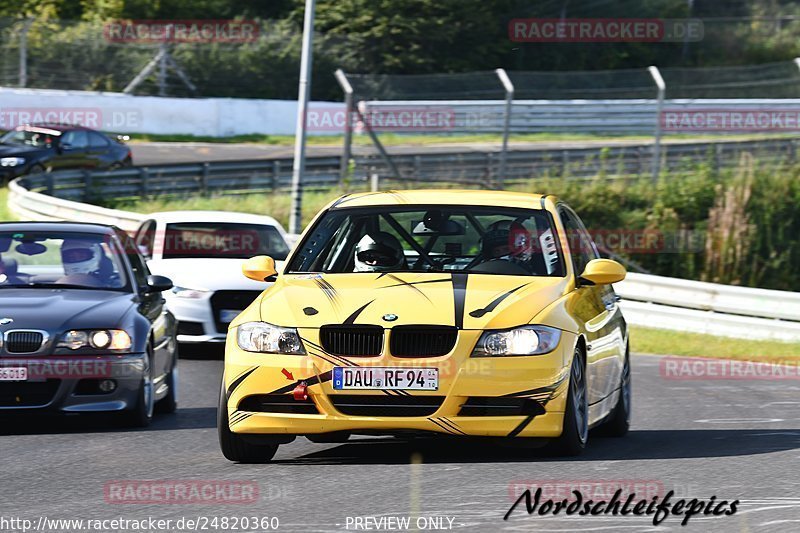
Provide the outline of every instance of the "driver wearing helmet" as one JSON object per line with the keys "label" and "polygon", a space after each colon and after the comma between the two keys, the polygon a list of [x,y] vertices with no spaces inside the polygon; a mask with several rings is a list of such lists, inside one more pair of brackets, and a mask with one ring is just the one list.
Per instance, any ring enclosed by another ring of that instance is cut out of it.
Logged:
{"label": "driver wearing helmet", "polygon": [[113,264],[105,255],[99,243],[85,240],[73,239],[66,239],[62,242],[61,249],[62,266],[66,275],[55,283],[86,285],[96,287],[108,287],[114,285],[112,278],[114,274]]}
{"label": "driver wearing helmet", "polygon": [[356,246],[354,255],[355,267],[355,272],[380,272],[401,270],[407,267],[403,248],[397,238],[386,232],[378,232],[364,235]]}

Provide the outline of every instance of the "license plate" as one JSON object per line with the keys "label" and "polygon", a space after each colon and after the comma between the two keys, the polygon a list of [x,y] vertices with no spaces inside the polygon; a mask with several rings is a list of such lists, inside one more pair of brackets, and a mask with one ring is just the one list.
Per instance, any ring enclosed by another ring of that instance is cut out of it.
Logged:
{"label": "license plate", "polygon": [[379,389],[390,390],[420,390],[433,391],[438,390],[438,368],[401,368],[379,367],[334,367],[333,372],[333,389],[338,390],[375,390]]}
{"label": "license plate", "polygon": [[27,367],[4,367],[0,369],[0,381],[27,381]]}
{"label": "license plate", "polygon": [[220,321],[224,323],[229,323],[233,321],[242,311],[242,310],[221,309],[220,312]]}

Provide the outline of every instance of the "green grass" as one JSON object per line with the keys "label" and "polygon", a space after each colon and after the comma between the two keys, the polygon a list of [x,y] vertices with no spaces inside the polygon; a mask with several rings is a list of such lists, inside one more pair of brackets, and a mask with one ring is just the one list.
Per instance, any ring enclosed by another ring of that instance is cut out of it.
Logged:
{"label": "green grass", "polygon": [[[115,208],[145,213],[178,210],[217,210],[250,213],[270,216],[276,219],[287,229],[291,205],[291,195],[284,193],[277,194],[258,194],[227,196],[197,197],[182,199],[156,199],[128,204],[122,203],[113,205]],[[316,213],[326,204],[341,195],[343,191],[339,189],[322,192],[313,192],[307,191],[303,193],[303,227],[307,224]]]}
{"label": "green grass", "polygon": [[637,353],[657,354],[716,358],[775,363],[793,361],[800,361],[800,343],[772,341],[753,341],[713,336],[704,334],[677,332],[636,326],[632,326],[630,333],[631,351]]}
{"label": "green grass", "polygon": [[8,189],[3,186],[0,190],[0,221],[13,221],[17,219],[8,211],[7,205],[8,193]]}

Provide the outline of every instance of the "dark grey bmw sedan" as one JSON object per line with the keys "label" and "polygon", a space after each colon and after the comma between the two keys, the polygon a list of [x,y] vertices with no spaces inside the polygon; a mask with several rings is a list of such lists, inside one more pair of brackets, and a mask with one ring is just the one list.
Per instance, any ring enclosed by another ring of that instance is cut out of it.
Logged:
{"label": "dark grey bmw sedan", "polygon": [[177,404],[177,359],[176,320],[166,308],[161,293],[173,285],[168,278],[151,275],[131,239],[118,228],[95,224],[34,222],[0,223],[0,412],[79,413],[116,412],[134,426],[148,426],[155,410],[173,412]]}

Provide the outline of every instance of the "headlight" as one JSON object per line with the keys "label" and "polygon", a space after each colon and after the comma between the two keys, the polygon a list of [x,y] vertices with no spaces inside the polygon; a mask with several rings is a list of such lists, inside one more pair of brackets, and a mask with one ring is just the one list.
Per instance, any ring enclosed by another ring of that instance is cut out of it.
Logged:
{"label": "headlight", "polygon": [[124,330],[91,330],[87,331],[75,330],[70,330],[65,333],[58,342],[57,347],[64,348],[68,348],[72,350],[89,347],[102,350],[125,350],[130,348],[132,344],[130,336]]}
{"label": "headlight", "polygon": [[237,343],[241,349],[251,352],[302,355],[306,354],[302,342],[296,329],[279,327],[263,322],[248,322],[239,326],[237,330]]}
{"label": "headlight", "polygon": [[21,157],[4,157],[0,159],[0,166],[5,167],[10,167],[17,166],[21,165],[25,163],[25,159]]}
{"label": "headlight", "polygon": [[209,292],[207,289],[203,289],[189,288],[177,286],[173,286],[171,290],[174,295],[179,298],[198,299],[202,298]]}
{"label": "headlight", "polygon": [[536,325],[532,326],[525,326],[513,329],[500,331],[487,331],[483,333],[472,353],[472,357],[517,356],[545,354],[555,349],[560,339],[560,330],[545,326]]}

